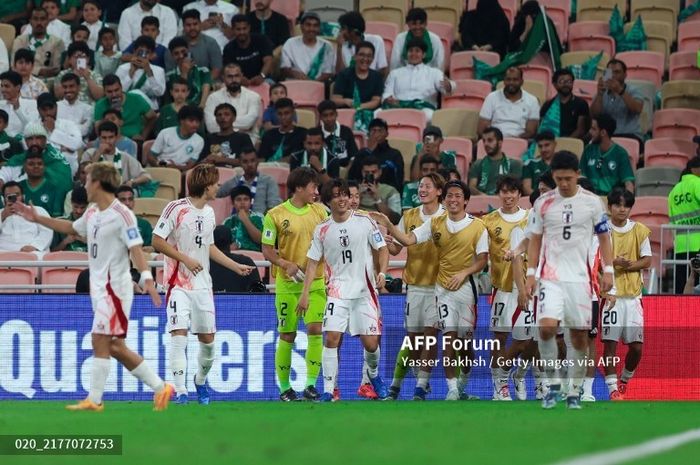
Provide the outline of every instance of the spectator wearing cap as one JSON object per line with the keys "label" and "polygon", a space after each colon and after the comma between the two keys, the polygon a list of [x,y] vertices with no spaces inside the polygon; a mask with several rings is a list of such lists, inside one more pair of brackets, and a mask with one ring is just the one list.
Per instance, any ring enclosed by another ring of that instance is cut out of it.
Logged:
{"label": "spectator wearing cap", "polygon": [[233,214],[222,223],[231,230],[231,238],[235,249],[257,251],[261,251],[261,233],[263,226],[264,214],[251,210],[251,206],[252,195],[250,189],[244,185],[239,185],[232,189],[230,195],[233,205]]}
{"label": "spectator wearing cap", "polygon": [[26,177],[24,170],[25,161],[29,152],[38,151],[42,152],[45,170],[45,175],[49,182],[65,194],[72,188],[72,178],[70,165],[64,156],[56,147],[51,144],[47,143],[48,135],[46,130],[40,122],[34,122],[27,125],[24,130],[24,141],[28,148],[25,152],[16,155],[10,158],[0,170],[0,184],[6,183],[12,181],[20,181]]}
{"label": "spectator wearing cap", "polygon": [[[54,231],[53,244],[52,242],[51,251],[66,251],[87,252],[87,247],[86,238],[72,234],[65,235]],[[73,189],[70,196],[70,201],[71,209],[69,214],[60,218],[73,222],[81,218],[88,206],[88,201],[86,189],[81,186]]]}
{"label": "spectator wearing cap", "polygon": [[34,61],[34,52],[28,49],[19,49],[14,55],[14,61],[12,69],[22,76],[22,85],[20,93],[21,97],[29,99],[35,99],[41,94],[49,91],[45,83],[40,79],[33,75]]}
{"label": "spectator wearing cap", "polygon": [[423,176],[420,163],[423,158],[427,156],[436,159],[440,164],[439,168],[449,169],[456,168],[456,154],[453,150],[444,151],[440,148],[443,141],[443,134],[439,127],[430,125],[425,128],[423,132],[423,137],[422,144],[418,144],[417,153],[413,158],[411,162],[411,180],[415,181]]}
{"label": "spectator wearing cap", "polygon": [[403,157],[400,151],[391,147],[387,141],[388,133],[388,125],[385,120],[377,118],[371,121],[369,125],[369,134],[366,148],[360,150],[353,160],[347,177],[358,182],[362,182],[362,163],[363,159],[370,156],[378,160],[381,170],[381,175],[380,182],[393,186],[398,192],[403,188],[404,178],[404,164]]}
{"label": "spectator wearing cap", "polygon": [[337,39],[337,47],[338,45],[336,71],[339,73],[346,68],[351,66],[354,62],[358,46],[364,42],[368,42],[372,44],[374,48],[374,55],[370,63],[370,69],[377,71],[383,76],[387,76],[388,68],[384,40],[380,35],[365,33],[366,24],[362,14],[356,11],[351,11],[343,14],[337,19],[340,26],[340,32]]}
{"label": "spectator wearing cap", "polygon": [[60,83],[54,82],[54,89],[61,88],[63,99],[57,102],[57,117],[60,119],[65,119],[73,122],[79,126],[82,136],[86,141],[92,129],[93,125],[93,109],[91,105],[83,101],[79,100],[80,84],[80,78],[76,75],[72,73],[67,73],[62,76]]}
{"label": "spectator wearing cap", "polygon": [[405,19],[408,30],[398,34],[394,42],[390,65],[391,71],[410,63],[409,56],[409,44],[414,40],[420,40],[424,45],[424,53],[421,59],[427,66],[443,71],[445,66],[445,52],[440,38],[437,34],[433,33],[428,30],[428,21],[427,12],[421,8],[413,8],[408,11]]}
{"label": "spectator wearing cap", "polygon": [[144,141],[149,135],[157,118],[156,114],[147,98],[142,93],[132,91],[124,92],[121,80],[115,75],[108,75],[103,80],[103,86],[106,96],[97,101],[94,108],[94,120],[97,125],[102,119],[108,109],[120,110],[123,123],[121,131],[124,136],[135,140]]}
{"label": "spectator wearing cap", "polygon": [[0,90],[2,97],[0,101],[0,109],[4,110],[8,115],[8,122],[6,130],[7,134],[13,137],[17,135],[21,135],[25,126],[30,122],[39,118],[36,100],[21,97],[22,78],[20,74],[15,71],[6,71],[0,75],[0,81],[1,85]]}
{"label": "spectator wearing cap", "polygon": [[288,39],[283,46],[281,61],[281,70],[282,76],[288,79],[314,80],[324,82],[334,75],[336,64],[335,48],[326,40],[318,37],[320,33],[320,17],[316,12],[307,11],[302,16],[300,22],[302,35]]}
{"label": "spectator wearing cap", "polygon": [[604,113],[612,117],[616,124],[616,137],[632,137],[643,143],[643,137],[640,120],[644,105],[642,92],[635,86],[626,82],[627,72],[627,66],[622,60],[613,59],[608,62],[606,69],[606,74],[610,73],[610,79],[606,80],[600,78],[598,82],[598,90],[595,97],[590,106],[591,114],[595,116]]}
{"label": "spectator wearing cap", "polygon": [[[132,186],[124,184],[117,189],[116,196],[118,200],[128,208],[133,211],[135,204],[135,192]],[[140,216],[136,215],[137,227],[144,243],[144,247],[151,247],[153,229],[149,221]]]}
{"label": "spectator wearing cap", "polygon": [[78,99],[83,102],[91,104],[104,96],[104,90],[101,85],[102,77],[98,72],[91,69],[90,64],[90,59],[91,51],[86,42],[74,42],[68,47],[66,60],[67,68],[61,71],[56,78],[54,88],[54,92],[57,99],[61,99],[64,95],[63,89],[60,84],[64,76],[70,73],[76,75],[79,79],[79,88]]}
{"label": "spectator wearing cap", "polygon": [[[223,266],[213,260],[210,260],[209,272],[212,278],[212,291],[219,293],[224,292],[228,293],[265,292],[264,284],[261,283],[260,277],[257,267],[248,276],[242,276]],[[229,258],[240,264],[252,266],[255,266],[255,262],[248,256],[237,254],[231,252],[232,234],[229,228],[224,225],[220,225],[215,228],[213,233],[215,246]]]}
{"label": "spectator wearing cap", "polygon": [[429,155],[425,155],[420,158],[419,165],[419,176],[416,180],[405,183],[402,194],[402,210],[405,210],[421,206],[420,198],[418,194],[418,190],[420,179],[432,173],[436,173],[439,171],[440,161],[434,157]]}
{"label": "spectator wearing cap", "polygon": [[550,167],[551,162],[556,150],[556,136],[550,131],[544,131],[535,136],[538,152],[537,157],[526,161],[523,166],[523,190],[525,195],[529,195],[539,186],[540,180],[545,173],[551,172]]}
{"label": "spectator wearing cap", "polygon": [[33,71],[35,75],[43,79],[56,76],[60,70],[60,59],[61,55],[66,48],[66,44],[58,37],[48,34],[46,29],[48,24],[48,13],[42,8],[36,8],[31,12],[30,23],[32,27],[32,33],[20,35],[14,39],[12,48],[14,62],[14,53],[21,49],[29,49],[34,51],[34,67]]}
{"label": "spectator wearing cap", "polygon": [[503,175],[512,175],[519,179],[522,177],[522,162],[518,159],[509,157],[502,152],[503,134],[499,129],[494,127],[488,127],[483,132],[482,138],[487,156],[478,160],[472,164],[469,172],[468,179],[469,185],[472,195],[497,195],[497,179]]}
{"label": "spectator wearing cap", "polygon": [[165,92],[166,88],[165,70],[161,67],[150,63],[149,58],[155,51],[155,42],[151,37],[145,36],[140,36],[134,43],[134,55],[130,62],[120,65],[116,70],[115,74],[120,80],[123,86],[127,87],[131,91],[141,91],[149,100],[152,108],[156,111],[159,107],[159,100]]}
{"label": "spectator wearing cap", "polygon": [[245,186],[249,188],[251,195],[252,211],[258,212],[264,214],[270,209],[281,203],[279,188],[276,181],[271,176],[258,172],[259,158],[253,146],[249,146],[241,148],[240,159],[240,165],[243,170],[243,174],[234,177],[222,184],[217,192],[217,197],[221,198],[229,196],[233,188],[240,186]]}
{"label": "spectator wearing cap", "polygon": [[537,98],[522,88],[523,82],[523,71],[516,67],[511,67],[506,70],[504,80],[504,87],[491,92],[485,99],[479,114],[479,119],[477,131],[481,138],[486,128],[495,127],[501,131],[504,137],[511,137],[529,139],[535,136],[539,122],[539,104]]}
{"label": "spectator wearing cap", "polygon": [[159,0],[139,0],[139,1],[121,12],[118,27],[119,46],[120,50],[126,50],[129,46],[138,36],[142,34],[142,20],[146,17],[151,16],[158,19],[159,27],[159,33],[157,36],[157,42],[161,44],[168,43],[177,35],[178,29],[178,15],[169,7],[159,3]]}
{"label": "spectator wearing cap", "polygon": [[[17,213],[16,205],[20,202],[24,203],[22,187],[16,181],[9,181],[2,186],[4,208],[0,210],[0,251],[25,252],[43,252],[48,250],[53,237],[53,230],[34,222],[29,222]],[[48,217],[48,212],[38,205],[35,209],[37,214]]]}
{"label": "spectator wearing cap", "polygon": [[63,215],[63,204],[67,190],[61,190],[46,179],[44,162],[42,153],[44,148],[30,140],[28,144],[28,148],[23,168],[25,177],[19,183],[24,194],[24,199],[25,203],[30,204],[44,208],[52,217],[58,217]]}
{"label": "spectator wearing cap", "polygon": [[9,116],[5,110],[0,110],[0,164],[1,164],[16,154],[23,152],[22,141],[22,136],[10,136],[6,131]]}
{"label": "spectator wearing cap", "polygon": [[183,8],[183,13],[188,10],[197,10],[202,18],[200,27],[203,33],[215,40],[219,46],[221,52],[229,41],[234,38],[233,18],[239,13],[239,8],[230,3],[219,0],[200,0],[187,4]]}
{"label": "spectator wearing cap", "polygon": [[247,15],[239,14],[232,19],[233,29],[235,36],[225,47],[223,53],[223,63],[239,63],[243,74],[242,86],[259,86],[273,73],[273,46],[267,37],[256,33],[251,33],[250,19]]}
{"label": "spectator wearing cap", "polygon": [[78,162],[78,151],[84,147],[80,126],[71,120],[58,118],[58,108],[56,100],[52,94],[48,93],[43,93],[37,100],[37,105],[40,116],[41,123],[46,130],[49,143],[61,151],[63,155],[70,165],[72,173],[77,172]]}
{"label": "spectator wearing cap", "polygon": [[[330,100],[324,100],[318,104],[317,109],[319,116],[320,122],[319,126],[323,135],[323,140],[326,148],[333,158],[338,160],[342,166],[347,166],[350,160],[356,155],[358,150],[352,129],[339,123],[337,119],[338,113],[336,104]],[[340,174],[335,175],[331,174],[334,177]]]}
{"label": "spectator wearing cap", "polygon": [[392,70],[388,76],[382,98],[385,108],[411,108],[420,109],[425,112],[429,122],[432,118],[433,113],[438,107],[438,93],[449,95],[456,86],[456,83],[445,76],[441,69],[426,65],[423,61],[427,49],[424,41],[414,38],[409,41],[407,45],[408,52],[406,65]]}

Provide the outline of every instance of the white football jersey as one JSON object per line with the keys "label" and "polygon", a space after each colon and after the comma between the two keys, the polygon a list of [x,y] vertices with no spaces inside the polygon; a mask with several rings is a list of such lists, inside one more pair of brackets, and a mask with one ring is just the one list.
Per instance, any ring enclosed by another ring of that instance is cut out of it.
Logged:
{"label": "white football jersey", "polygon": [[73,223],[73,228],[79,235],[87,238],[89,260],[90,286],[91,294],[93,298],[117,292],[120,296],[133,295],[133,287],[130,269],[129,249],[144,244],[137,226],[136,218],[132,211],[115,199],[107,209],[101,211],[96,204],[91,204],[82,216]]}
{"label": "white football jersey", "polygon": [[590,282],[592,277],[589,261],[590,252],[594,235],[608,232],[609,228],[607,216],[601,200],[598,196],[579,187],[577,193],[571,197],[562,197],[557,189],[547,192],[535,202],[525,234],[530,238],[534,234],[542,234],[541,264],[541,279],[546,280],[566,282]]}
{"label": "white football jersey", "polygon": [[349,219],[342,223],[337,223],[330,217],[316,227],[307,257],[316,261],[324,257],[327,285],[327,296],[343,299],[355,299],[370,296],[376,299],[376,295],[372,249],[377,250],[387,245],[376,223],[367,215],[359,213],[353,211]]}
{"label": "white football jersey", "polygon": [[153,233],[164,239],[182,253],[197,260],[201,265],[203,270],[195,276],[184,264],[165,256],[164,283],[168,289],[177,288],[188,290],[193,289],[211,289],[212,282],[209,270],[209,258],[210,246],[214,243],[213,232],[216,224],[214,210],[207,204],[202,210],[193,206],[188,197],[170,202],[164,210],[155,228]]}

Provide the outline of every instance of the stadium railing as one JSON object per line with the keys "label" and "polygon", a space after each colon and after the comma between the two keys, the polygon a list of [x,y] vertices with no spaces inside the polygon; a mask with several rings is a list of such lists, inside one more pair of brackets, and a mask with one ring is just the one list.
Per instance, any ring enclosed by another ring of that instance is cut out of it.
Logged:
{"label": "stadium railing", "polygon": [[[660,293],[674,293],[674,284],[678,278],[676,265],[681,265],[688,266],[690,261],[695,256],[691,256],[691,252],[686,252],[685,257],[676,259],[675,251],[670,259],[664,251],[673,250],[677,234],[690,233],[700,233],[700,225],[687,225],[661,224],[660,246],[661,256],[659,261],[660,265],[660,269],[658,275],[658,288]],[[671,284],[667,289],[663,289],[662,282],[666,273],[667,268],[671,268]],[[683,276],[682,279],[685,280],[687,276]]]}

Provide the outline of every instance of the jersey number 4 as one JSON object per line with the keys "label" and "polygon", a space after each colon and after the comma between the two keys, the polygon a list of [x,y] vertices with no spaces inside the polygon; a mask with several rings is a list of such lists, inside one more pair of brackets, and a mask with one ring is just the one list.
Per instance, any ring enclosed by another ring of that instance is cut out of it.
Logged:
{"label": "jersey number 4", "polygon": [[195,242],[198,246],[200,249],[202,246],[202,236],[200,235],[196,235],[195,238]]}

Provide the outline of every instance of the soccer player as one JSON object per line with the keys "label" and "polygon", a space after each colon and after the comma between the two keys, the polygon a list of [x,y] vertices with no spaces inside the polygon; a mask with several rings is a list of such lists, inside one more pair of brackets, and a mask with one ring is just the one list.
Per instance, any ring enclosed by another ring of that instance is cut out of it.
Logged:
{"label": "soccer player", "polygon": [[[397,355],[393,380],[389,390],[389,399],[397,400],[408,368],[407,362],[419,360],[421,354],[417,344],[418,336],[423,336],[426,327],[431,328],[435,326],[437,314],[435,310],[435,285],[438,271],[437,248],[431,240],[409,248],[405,267],[403,273],[403,280],[407,285],[404,324],[413,349],[403,348]],[[421,206],[404,211],[403,215],[397,227],[407,234],[431,219],[446,212],[441,203],[445,182],[443,177],[435,172],[422,177],[418,184],[418,196]],[[403,246],[392,241],[388,246],[389,252],[393,255],[399,254]]]}
{"label": "soccer player", "polygon": [[62,234],[87,237],[89,253],[90,295],[94,314],[92,332],[93,360],[91,370],[91,381],[88,397],[77,404],[66,406],[70,410],[104,411],[102,396],[110,369],[110,357],[114,357],[137,378],[154,390],[154,410],[158,411],[166,409],[174,391],[173,386],[163,381],[148,365],[142,357],[128,348],[125,341],[133,296],[133,285],[130,271],[129,252],[141,276],[139,286],[149,294],[155,307],[160,307],[161,301],[141,248],[143,242],[137,228],[135,215],[114,197],[121,180],[118,170],[110,163],[98,162],[87,166],[87,178],[85,186],[91,204],[83,215],[74,222],[37,215],[33,207],[18,203],[19,213],[26,219],[52,229]]}
{"label": "soccer player", "polygon": [[155,249],[165,255],[164,283],[167,287],[167,330],[171,333],[170,364],[175,386],[177,404],[188,404],[188,390],[186,386],[187,361],[186,354],[188,329],[199,338],[198,363],[194,381],[199,404],[208,405],[211,399],[205,382],[214,360],[216,323],[211,276],[209,272],[210,258],[221,265],[243,276],[250,274],[254,267],[240,264],[230,259],[214,245],[213,232],[216,225],[214,210],[206,203],[216,197],[219,175],[216,167],[211,164],[202,164],[194,167],[187,180],[188,194],[186,198],[173,201],[166,206],[154,230],[152,244]]}
{"label": "soccer player", "polygon": [[[320,400],[325,402],[334,401],[333,393],[338,369],[338,347],[341,335],[347,331],[353,336],[359,336],[364,349],[364,357],[370,381],[379,399],[387,398],[387,389],[378,372],[380,357],[379,343],[382,329],[381,313],[376,288],[384,285],[388,253],[384,239],[376,223],[368,215],[349,210],[349,188],[344,180],[335,179],[324,183],[321,193],[321,200],[330,207],[331,217],[316,227],[311,245],[307,254],[308,262],[303,291],[296,310],[298,316],[304,316],[309,306],[309,294],[319,262],[324,259],[327,272],[328,299],[323,320],[323,330],[325,334],[322,363],[323,370],[324,390]],[[375,277],[373,250],[379,251],[380,256],[379,263],[384,264]]]}
{"label": "soccer player", "polygon": [[[525,351],[531,337],[532,312],[527,305],[524,270],[515,267],[513,262],[505,261],[503,252],[519,244],[524,237],[524,230],[527,225],[528,211],[519,207],[519,202],[523,188],[521,179],[506,174],[498,179],[496,187],[502,207],[482,217],[489,236],[489,250],[491,279],[494,288],[490,322],[490,329],[499,343],[491,356],[491,369],[494,388],[493,400],[512,401],[508,383],[511,365],[503,362],[513,360]],[[524,381],[522,377],[516,384],[516,392],[520,400],[525,400],[526,394]],[[511,346],[507,347],[508,333],[512,336]],[[519,301],[525,301],[523,306]]]}
{"label": "soccer player", "polygon": [[571,358],[573,366],[569,372],[572,378],[572,388],[567,395],[567,408],[580,409],[580,393],[586,368],[587,334],[591,326],[591,300],[592,294],[590,270],[588,260],[593,234],[598,235],[601,255],[605,265],[601,285],[601,292],[607,292],[611,289],[613,276],[612,251],[606,212],[599,197],[577,186],[579,172],[577,155],[567,151],[560,151],[555,154],[551,164],[551,169],[557,188],[541,196],[535,203],[526,232],[529,242],[528,252],[527,287],[530,296],[535,295],[535,274],[541,258],[541,279],[539,285],[537,323],[539,327],[538,347],[551,386],[542,403],[543,408],[548,409],[555,407],[561,386],[555,375],[557,348],[555,337],[560,321],[569,331],[572,345]]}
{"label": "soccer player", "polygon": [[650,229],[642,224],[628,219],[635,200],[633,193],[617,187],[608,196],[608,204],[611,212],[612,240],[615,274],[614,300],[613,305],[606,306],[602,313],[602,324],[605,360],[610,360],[616,354],[617,342],[621,340],[629,346],[619,384],[617,379],[616,368],[613,364],[605,364],[605,380],[611,400],[622,400],[627,389],[627,385],[639,363],[642,355],[643,333],[644,319],[641,299],[643,285],[641,270],[650,268],[652,255],[649,237]]}
{"label": "soccer player", "polygon": [[[292,350],[298,325],[298,316],[295,310],[303,289],[307,259],[306,255],[312,240],[314,228],[327,217],[326,209],[321,205],[314,202],[318,194],[318,173],[312,168],[301,167],[292,171],[287,180],[287,190],[291,198],[268,211],[263,221],[262,244],[262,251],[266,259],[276,267],[276,290],[275,303],[277,312],[279,337],[275,355],[275,366],[281,393],[280,401],[297,401],[297,395],[290,385],[290,377]],[[310,288],[309,307],[304,316],[308,337],[306,356],[307,378],[303,397],[308,400],[318,400],[320,396],[315,386],[320,369],[323,348],[322,327],[326,296],[323,267],[318,267],[313,275],[314,279]]]}
{"label": "soccer player", "polygon": [[[473,276],[486,266],[488,253],[488,234],[482,221],[467,214],[466,209],[470,196],[469,186],[460,181],[451,181],[445,184],[445,207],[448,214],[434,217],[408,234],[392,224],[386,216],[379,214],[371,215],[388,229],[389,233],[403,245],[409,247],[432,240],[437,249],[438,270],[435,288],[436,299],[435,316],[426,316],[426,321],[436,321],[433,327],[425,328],[425,335],[435,336],[439,330],[443,332],[444,359],[455,360],[456,354],[452,342],[458,338],[462,339],[466,347],[473,335],[476,319],[477,291]],[[421,356],[421,366],[414,394],[414,400],[425,400],[431,368],[427,362],[435,359],[437,348],[424,349]],[[444,367],[448,388],[446,400],[459,400],[461,394],[457,378],[456,367],[449,363]],[[468,372],[461,370],[459,383],[466,387]]]}

